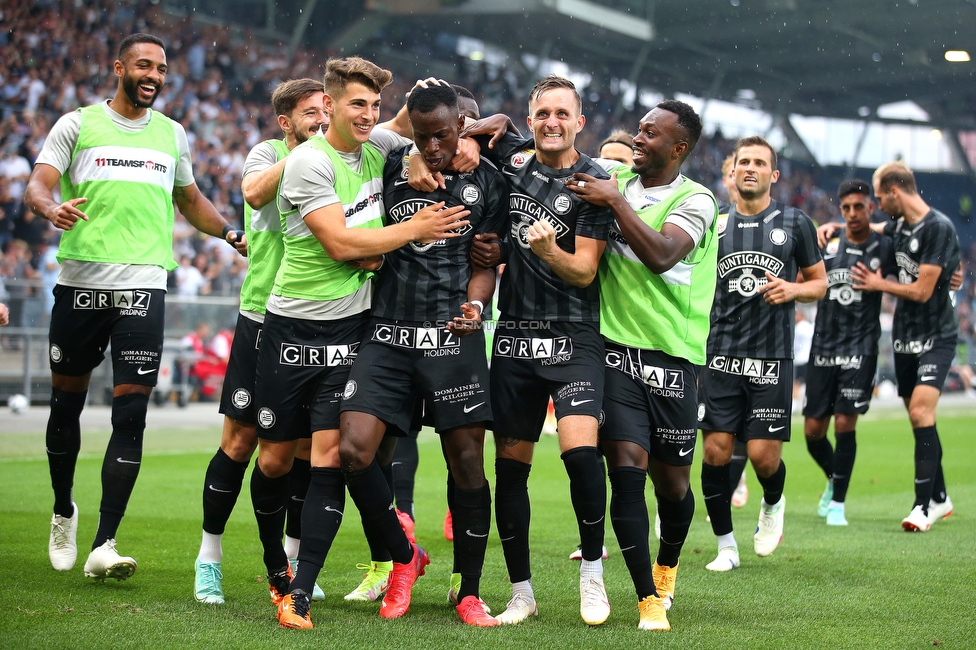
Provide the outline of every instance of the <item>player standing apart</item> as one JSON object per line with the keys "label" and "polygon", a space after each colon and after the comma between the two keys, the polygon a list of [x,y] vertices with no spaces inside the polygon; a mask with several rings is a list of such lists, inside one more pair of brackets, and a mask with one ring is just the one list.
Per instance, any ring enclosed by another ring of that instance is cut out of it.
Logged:
{"label": "player standing apart", "polygon": [[[856,455],[855,431],[858,415],[866,413],[872,398],[881,330],[880,319],[882,293],[853,288],[852,269],[859,261],[872,271],[879,270],[883,278],[894,271],[894,259],[890,239],[871,231],[870,219],[875,207],[868,182],[855,179],[843,182],[838,190],[841,211],[845,222],[845,229],[827,243],[823,253],[828,285],[827,293],[818,305],[814,334],[808,366],[806,400],[803,408],[804,430],[808,451],[827,476],[827,483],[818,506],[818,516],[825,518],[828,526],[846,526],[845,504]],[[834,419],[836,450],[832,448],[826,435],[831,415]]]}
{"label": "player standing apart", "polygon": [[[203,534],[199,553],[195,562],[195,598],[202,603],[223,603],[221,537],[240,493],[246,468],[257,445],[254,394],[255,369],[266,305],[283,252],[282,225],[276,199],[285,158],[293,149],[329,124],[323,105],[324,84],[313,79],[299,79],[280,83],[272,96],[272,104],[284,137],[259,143],[249,153],[244,165],[242,189],[246,201],[244,222],[249,248],[248,270],[241,290],[241,303],[219,410],[224,416],[221,444],[206,471],[203,492]],[[290,492],[285,550],[294,570],[299,547],[302,508],[310,479],[309,462],[310,438],[302,438],[290,474]],[[324,593],[316,586],[315,597],[324,598]]]}
{"label": "player standing apart", "polygon": [[[705,567],[715,571],[727,571],[739,566],[739,553],[733,534],[730,504],[732,487],[728,471],[736,438],[746,440],[749,457],[764,492],[754,543],[756,555],[769,556],[782,540],[785,505],[783,494],[786,471],[781,455],[783,442],[790,440],[790,420],[792,404],[794,301],[813,302],[824,296],[826,277],[812,220],[801,211],[771,199],[770,185],[778,179],[775,151],[763,138],[755,136],[741,139],[735,147],[735,178],[739,199],[725,219],[718,222],[718,274],[707,346],[708,360],[700,382],[699,421],[703,431],[704,453],[702,472],[703,498],[718,542],[719,556]],[[805,281],[795,283],[798,268]]]}
{"label": "player standing apart", "polygon": [[873,176],[874,191],[881,209],[895,220],[884,225],[884,233],[892,239],[898,271],[898,282],[889,281],[879,272],[860,262],[853,269],[854,288],[888,292],[897,298],[892,333],[898,391],[907,408],[915,440],[915,500],[912,510],[902,522],[903,530],[927,532],[932,524],[952,514],[952,503],[948,496],[941,462],[942,450],[936,424],[936,410],[942,387],[954,357],[958,333],[958,324],[950,285],[953,273],[960,264],[960,246],[953,223],[942,213],[929,207],[918,193],[914,175],[903,163],[895,162],[878,167]]}
{"label": "player standing apart", "polygon": [[[698,375],[706,360],[705,346],[716,279],[716,202],[709,189],[679,174],[680,167],[699,139],[702,127],[700,117],[686,103],[667,99],[643,117],[633,141],[633,169],[617,165],[609,182],[578,173],[568,187],[591,203],[610,206],[616,219],[600,269],[601,308],[600,329],[606,341],[606,383],[599,443],[607,460],[612,494],[610,506],[611,520],[637,592],[641,630],[670,630],[666,612],[673,600],[680,552],[693,518],[695,505],[690,485],[690,472],[697,435]],[[652,568],[648,544],[649,520],[645,495],[646,475],[651,474],[661,522],[660,547]]]}
{"label": "player standing apart", "polygon": [[[103,361],[105,348],[111,341],[113,372],[112,430],[101,471],[102,495],[98,528],[84,570],[88,577],[126,579],[136,570],[136,560],[117,554],[115,537],[139,472],[149,396],[157,381],[162,345],[167,271],[177,267],[172,255],[173,201],[190,223],[203,232],[235,242],[238,236],[194,184],[189,146],[182,126],[150,108],[166,81],[167,65],[163,41],[145,33],[123,38],[113,70],[119,79],[115,98],[68,114],[57,121],[39,156],[25,194],[25,204],[64,231],[58,257],[61,264],[50,331],[52,394],[46,444],[55,499],[49,547],[51,563],[58,570],[71,570],[76,560],[77,507],[72,501],[72,487],[80,440],[80,415],[84,406],[92,370]],[[55,202],[51,191],[59,182],[63,203]]]}

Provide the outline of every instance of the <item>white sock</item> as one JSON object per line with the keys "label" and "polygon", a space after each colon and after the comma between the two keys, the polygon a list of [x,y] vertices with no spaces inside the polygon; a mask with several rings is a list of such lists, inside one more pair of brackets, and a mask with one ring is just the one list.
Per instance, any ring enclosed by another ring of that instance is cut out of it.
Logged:
{"label": "white sock", "polygon": [[222,544],[221,546],[222,535],[210,534],[203,530],[200,550],[197,559],[202,563],[217,562],[221,562],[222,558]]}
{"label": "white sock", "polygon": [[761,508],[768,514],[773,514],[779,511],[782,506],[783,502],[782,496],[779,501],[775,504],[771,505],[767,504],[764,497],[761,501]]}
{"label": "white sock", "polygon": [[289,559],[293,559],[297,558],[299,552],[300,540],[286,535],[285,537],[284,548],[286,555]]}
{"label": "white sock", "polygon": [[733,533],[730,533],[718,536],[717,537],[718,548],[720,552],[723,548],[727,548],[729,547],[737,549],[737,544]]}
{"label": "white sock", "polygon": [[602,579],[603,575],[603,563],[601,558],[593,561],[584,560],[581,561],[580,570],[580,577],[587,577],[598,578]]}
{"label": "white sock", "polygon": [[513,583],[512,586],[513,596],[519,594],[523,594],[529,597],[534,603],[534,593],[530,580]]}
{"label": "white sock", "polygon": [[831,500],[827,508],[839,508],[843,513],[845,509],[845,502],[839,502]]}

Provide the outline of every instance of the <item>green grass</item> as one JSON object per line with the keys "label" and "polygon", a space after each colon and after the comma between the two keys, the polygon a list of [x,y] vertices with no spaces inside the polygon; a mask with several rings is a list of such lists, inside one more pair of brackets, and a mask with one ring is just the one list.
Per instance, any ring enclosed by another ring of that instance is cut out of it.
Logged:
{"label": "green grass", "polygon": [[[100,465],[106,433],[86,433],[74,493],[81,512],[78,565],[70,572],[54,572],[46,556],[51,497],[42,434],[0,435],[0,638],[11,648],[251,648],[255,647],[322,648],[565,648],[694,647],[717,648],[848,647],[976,647],[976,525],[970,504],[976,503],[972,415],[940,416],[946,477],[958,512],[927,534],[904,534],[899,525],[912,503],[912,440],[903,410],[864,418],[858,430],[858,458],[848,501],[848,529],[828,529],[814,512],[824,479],[808,455],[796,420],[793,443],[786,445],[788,507],[784,542],[771,558],[758,558],[750,550],[760,491],[750,470],[750,504],[733,515],[742,556],[742,568],[722,575],[703,568],[714,556],[715,545],[701,499],[697,465],[692,474],[699,507],[682,558],[670,633],[639,633],[634,590],[610,528],[607,535],[606,579],[613,611],[604,627],[588,629],[578,617],[577,565],[566,558],[578,542],[564,473],[554,438],[541,441],[531,477],[533,571],[540,616],[519,626],[487,630],[464,628],[446,602],[452,548],[442,537],[444,469],[435,435],[422,434],[417,494],[418,536],[434,561],[416,587],[411,611],[400,621],[380,620],[377,604],[347,604],[340,598],[360,580],[354,565],[367,559],[358,516],[348,499],[345,523],[319,580],[329,599],[312,607],[316,629],[304,633],[278,629],[269,600],[246,486],[224,537],[225,606],[201,606],[192,599],[193,563],[199,545],[202,477],[220,436],[218,431],[149,430],[143,470],[119,534],[119,549],[138,558],[139,570],[130,581],[99,584],[83,577],[82,566],[96,524]],[[482,596],[499,612],[510,595],[500,545],[493,530],[482,583]]]}

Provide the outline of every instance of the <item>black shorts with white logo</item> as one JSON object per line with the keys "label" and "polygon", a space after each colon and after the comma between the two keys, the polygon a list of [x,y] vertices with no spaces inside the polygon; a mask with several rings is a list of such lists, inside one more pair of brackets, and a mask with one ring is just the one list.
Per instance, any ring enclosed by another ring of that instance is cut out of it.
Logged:
{"label": "black shorts with white logo", "polygon": [[425,402],[422,413],[433,418],[435,430],[440,433],[462,426],[491,422],[492,417],[484,334],[481,330],[463,338],[458,338],[442,327],[425,327],[423,323],[374,318],[369,322],[356,362],[350,374],[341,410],[368,413],[385,422],[393,435],[403,435],[411,430],[419,395]]}
{"label": "black shorts with white logo", "polygon": [[243,423],[256,425],[254,399],[255,378],[262,328],[262,324],[239,313],[222,390],[218,412]]}
{"label": "black shorts with white logo", "polygon": [[903,398],[910,398],[916,386],[922,385],[931,386],[941,392],[946,378],[955,357],[957,340],[953,339],[948,340],[926,341],[922,352],[917,354],[907,353],[894,353],[895,370],[898,387],[898,395]]}
{"label": "black shorts with white logo", "polygon": [[68,376],[84,376],[102,363],[107,345],[111,342],[114,385],[127,384],[155,386],[158,380],[162,349],[165,312],[165,290],[154,289],[98,290],[56,285],[54,289],[55,303],[52,311],[49,338],[49,358],[52,372]]}
{"label": "black shorts with white logo", "polygon": [[877,355],[843,355],[839,356],[811,355],[808,367],[805,401],[803,411],[804,417],[818,419],[826,418],[835,413],[844,414],[863,414],[868,411],[873,392],[877,360]]}
{"label": "black shorts with white logo", "polygon": [[663,463],[676,466],[691,466],[697,437],[698,419],[698,399],[697,382],[700,367],[664,352],[626,347],[608,341],[606,345],[606,379],[602,418],[600,425],[600,440],[626,441],[640,445],[654,458]]}
{"label": "black shorts with white logo", "polygon": [[789,359],[757,359],[709,355],[699,386],[699,425],[702,430],[734,433],[739,440],[762,439],[789,441],[792,400],[793,361]]}
{"label": "black shorts with white logo", "polygon": [[[355,360],[368,318],[368,312],[337,320],[305,320],[278,315],[268,312],[262,329],[255,383],[257,436],[264,439],[282,441],[309,437],[313,431],[339,429],[339,409],[352,365]],[[300,426],[306,416],[309,426]]]}
{"label": "black shorts with white logo", "polygon": [[492,411],[495,417],[493,427],[495,434],[509,438],[538,442],[546,416],[549,398],[554,401],[556,420],[569,415],[587,415],[599,420],[604,394],[604,342],[597,323],[522,322],[506,319],[503,315],[495,332],[491,368]]}

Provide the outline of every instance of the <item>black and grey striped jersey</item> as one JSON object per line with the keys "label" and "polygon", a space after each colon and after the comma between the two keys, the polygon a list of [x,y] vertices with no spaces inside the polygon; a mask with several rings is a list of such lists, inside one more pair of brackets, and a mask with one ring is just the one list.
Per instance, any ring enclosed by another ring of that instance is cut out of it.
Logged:
{"label": "black and grey striped jersey", "polygon": [[877,355],[881,330],[880,317],[882,297],[882,292],[861,291],[853,289],[850,271],[859,261],[873,271],[881,271],[883,277],[895,272],[894,256],[891,239],[872,232],[865,242],[858,244],[848,241],[845,230],[841,229],[835,237],[829,241],[823,251],[828,286],[826,296],[819,301],[811,354],[828,356]]}
{"label": "black and grey striped jersey", "polygon": [[708,355],[717,355],[758,358],[793,358],[794,302],[777,305],[767,304],[758,290],[767,283],[766,272],[791,282],[796,281],[798,269],[812,266],[822,259],[813,222],[804,212],[773,200],[769,207],[758,215],[746,217],[738,214],[733,204],[727,217],[718,219],[718,274],[715,297],[711,313],[711,327],[707,348]]}
{"label": "black and grey striped jersey", "polygon": [[[384,199],[388,222],[401,222],[410,218],[422,208],[443,201],[447,207],[463,205],[471,212],[466,218],[470,223],[461,229],[461,236],[425,244],[413,242],[387,254],[382,268],[375,282],[372,312],[374,316],[390,319],[427,322],[445,321],[461,315],[461,305],[467,301],[467,286],[471,276],[469,257],[471,243],[476,233],[495,232],[502,236],[507,226],[507,187],[497,169],[484,158],[476,170],[467,173],[443,172],[446,189],[425,193],[414,190],[407,184],[410,145],[395,150],[388,156],[384,171]],[[486,304],[484,318],[491,317]]]}
{"label": "black and grey striped jersey", "polygon": [[491,151],[487,147],[487,139],[480,140],[483,153],[498,165],[509,185],[509,221],[507,265],[501,279],[499,310],[504,316],[520,319],[565,322],[599,322],[599,286],[596,280],[584,288],[577,287],[560,278],[549,265],[531,251],[527,238],[527,229],[538,219],[547,219],[555,228],[557,245],[563,250],[574,254],[577,236],[606,241],[613,216],[609,208],[596,206],[581,200],[565,187],[565,182],[577,171],[599,178],[608,178],[607,173],[583,153],[575,165],[565,169],[553,169],[542,164],[535,158],[532,139],[521,139],[507,133]]}
{"label": "black and grey striped jersey", "polygon": [[886,225],[885,234],[891,236],[900,284],[909,284],[918,280],[920,265],[939,265],[942,270],[930,300],[923,303],[898,298],[894,318],[892,335],[895,352],[917,354],[926,350],[934,341],[955,340],[958,334],[958,323],[950,289],[951,276],[960,263],[960,245],[954,225],[946,215],[933,209],[919,222],[913,226],[909,224],[902,218]]}

